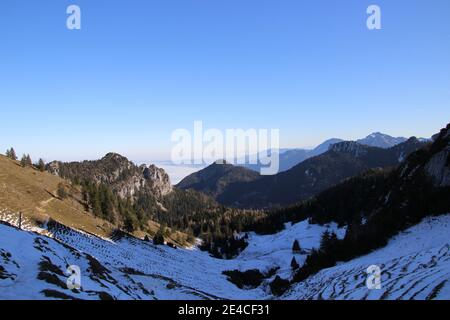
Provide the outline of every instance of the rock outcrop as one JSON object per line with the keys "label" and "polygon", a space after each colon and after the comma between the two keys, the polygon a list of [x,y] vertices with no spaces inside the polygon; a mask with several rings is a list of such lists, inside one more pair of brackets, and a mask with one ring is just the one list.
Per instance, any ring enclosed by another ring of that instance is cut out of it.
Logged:
{"label": "rock outcrop", "polygon": [[435,186],[442,187],[450,187],[450,125],[448,125],[446,129],[443,129],[439,135],[435,136],[435,143],[440,145],[440,150],[434,154],[428,162],[425,167],[426,173],[433,179]]}
{"label": "rock outcrop", "polygon": [[85,180],[92,181],[98,184],[106,184],[111,187],[113,191],[123,198],[130,196],[134,196],[138,191],[145,190],[151,192],[155,197],[160,198],[172,192],[172,186],[168,175],[164,170],[153,165],[148,166],[146,165],[137,166],[126,158],[116,153],[109,153],[102,158],[103,159],[92,161],[74,162],[66,163],[55,161],[48,164],[46,169],[51,173],[68,179],[81,181]]}

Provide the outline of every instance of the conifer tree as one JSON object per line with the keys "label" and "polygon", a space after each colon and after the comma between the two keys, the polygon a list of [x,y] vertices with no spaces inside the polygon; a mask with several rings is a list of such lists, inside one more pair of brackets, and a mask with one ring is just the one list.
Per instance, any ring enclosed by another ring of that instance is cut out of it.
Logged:
{"label": "conifer tree", "polygon": [[320,244],[320,250],[322,251],[326,251],[329,245],[330,238],[330,234],[329,230],[327,230],[322,234]]}
{"label": "conifer tree", "polygon": [[164,235],[166,227],[162,224],[159,229],[157,233],[155,235],[153,239],[153,243],[156,245],[159,245],[164,244]]}
{"label": "conifer tree", "polygon": [[293,244],[292,251],[295,253],[299,253],[301,252],[301,248],[298,240],[296,239]]}
{"label": "conifer tree", "polygon": [[40,158],[36,166],[37,167],[39,171],[44,172],[45,170],[45,163],[42,158]]}
{"label": "conifer tree", "polygon": [[32,166],[32,162],[31,158],[29,154],[24,154],[21,159],[21,166],[24,167],[30,167]]}
{"label": "conifer tree", "polygon": [[93,212],[95,216],[100,217],[102,213],[101,203],[100,196],[99,192],[96,190],[94,190],[91,199]]}
{"label": "conifer tree", "polygon": [[26,167],[27,165],[27,156],[24,154],[21,159],[20,163],[22,167]]}
{"label": "conifer tree", "polygon": [[335,233],[328,230],[326,230],[322,235],[321,241],[320,244],[320,250],[324,252],[330,252],[336,244],[338,241],[337,235]]}
{"label": "conifer tree", "polygon": [[291,267],[293,270],[297,270],[299,267],[299,265],[296,260],[295,257],[293,257],[291,263]]}
{"label": "conifer tree", "polygon": [[6,151],[6,156],[13,160],[17,160],[17,156],[15,151],[14,148],[11,147],[10,149]]}
{"label": "conifer tree", "polygon": [[64,184],[60,182],[58,185],[57,192],[58,197],[63,200],[64,199],[67,197],[67,194]]}
{"label": "conifer tree", "polygon": [[129,215],[128,214],[124,221],[124,228],[127,232],[132,233],[136,230],[136,226],[137,224],[135,218]]}

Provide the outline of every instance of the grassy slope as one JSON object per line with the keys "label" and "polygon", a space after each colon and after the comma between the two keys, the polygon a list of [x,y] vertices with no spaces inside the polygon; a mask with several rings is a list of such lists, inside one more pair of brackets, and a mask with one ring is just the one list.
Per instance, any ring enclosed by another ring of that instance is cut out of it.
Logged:
{"label": "grassy slope", "polygon": [[[22,212],[24,216],[34,222],[39,223],[44,221],[49,217],[67,226],[102,236],[109,236],[115,227],[104,220],[96,218],[86,211],[81,201],[81,195],[80,190],[71,186],[70,182],[62,179],[47,172],[41,172],[33,168],[25,168],[21,167],[19,162],[10,159],[0,154],[0,209],[5,209],[14,212]],[[69,195],[66,199],[60,200],[56,195],[56,191],[60,181],[65,185]],[[159,224],[149,220],[148,229],[150,236],[154,235],[159,228]],[[177,243],[176,239],[186,239],[186,234],[175,233],[167,240]],[[140,232],[136,232],[135,236],[144,237],[146,233]],[[184,241],[181,241],[180,245],[185,245]]]}

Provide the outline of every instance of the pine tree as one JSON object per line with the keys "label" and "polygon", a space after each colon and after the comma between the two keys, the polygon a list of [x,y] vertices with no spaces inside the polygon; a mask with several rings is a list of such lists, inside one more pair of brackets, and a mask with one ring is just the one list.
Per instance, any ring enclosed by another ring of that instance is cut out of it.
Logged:
{"label": "pine tree", "polygon": [[45,163],[42,158],[40,158],[36,166],[37,167],[39,171],[44,172],[45,170]]}
{"label": "pine tree", "polygon": [[[113,223],[115,222],[114,211],[114,201],[113,199],[114,197],[110,189],[105,185],[101,185],[99,189],[100,196],[101,214],[103,218]],[[134,226],[135,222],[131,220],[134,230]]]}
{"label": "pine tree", "polygon": [[293,270],[297,270],[299,267],[299,265],[296,260],[295,257],[293,257],[291,263],[291,267]]}
{"label": "pine tree", "polygon": [[67,196],[67,194],[64,184],[60,182],[58,185],[57,192],[58,197],[62,200],[66,198]]}
{"label": "pine tree", "polygon": [[329,245],[330,239],[330,234],[329,230],[327,230],[322,234],[320,244],[320,250],[323,251],[327,251]]}
{"label": "pine tree", "polygon": [[96,190],[95,190],[91,198],[93,213],[95,216],[100,217],[102,213],[101,202],[99,192]]}
{"label": "pine tree", "polygon": [[6,156],[13,160],[17,160],[16,152],[15,152],[14,148],[11,147],[10,149],[6,151]]}
{"label": "pine tree", "polygon": [[84,184],[83,183],[81,190],[82,198],[84,203],[87,203],[89,199],[88,191],[87,190],[87,186]]}
{"label": "pine tree", "polygon": [[26,167],[28,162],[27,160],[27,156],[24,154],[21,159],[20,163],[22,167]]}
{"label": "pine tree", "polygon": [[133,216],[128,215],[127,216],[124,221],[124,228],[127,232],[132,233],[137,229],[137,223]]}
{"label": "pine tree", "polygon": [[320,244],[320,250],[324,252],[331,252],[336,245],[338,241],[339,241],[337,236],[335,233],[328,230],[326,230],[322,235],[322,236]]}
{"label": "pine tree", "polygon": [[30,167],[32,166],[32,162],[31,158],[29,154],[27,154],[26,159],[26,165]]}
{"label": "pine tree", "polygon": [[293,244],[292,251],[295,253],[299,253],[301,252],[301,248],[298,240],[295,240]]}
{"label": "pine tree", "polygon": [[165,241],[164,236],[165,231],[166,227],[162,224],[159,229],[157,233],[155,235],[153,239],[153,243],[156,245],[160,245],[164,244]]}

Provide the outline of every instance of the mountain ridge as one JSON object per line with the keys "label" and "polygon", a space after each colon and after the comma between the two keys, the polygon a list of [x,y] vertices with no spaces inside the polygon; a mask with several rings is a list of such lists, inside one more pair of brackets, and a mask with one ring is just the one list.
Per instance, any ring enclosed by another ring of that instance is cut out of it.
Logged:
{"label": "mountain ridge", "polygon": [[[35,227],[46,224],[51,220],[79,230],[102,237],[108,237],[117,229],[121,227],[118,220],[116,224],[94,214],[92,208],[88,206],[84,198],[81,186],[47,171],[41,171],[33,167],[22,167],[20,163],[0,154],[0,184],[1,188],[0,197],[0,220],[8,221],[17,226],[19,222],[19,212],[22,212],[22,223]],[[153,236],[160,229],[160,224],[152,220],[147,220],[145,226],[145,230],[133,230],[133,234],[140,237]],[[178,239],[186,239],[187,235],[177,232],[167,232],[167,239],[177,244]],[[60,188],[64,189],[64,197],[60,196],[58,192]],[[187,244],[183,241],[178,242],[180,246]]]}
{"label": "mountain ridge", "polygon": [[125,157],[117,153],[110,152],[98,160],[87,160],[80,162],[69,162],[53,161],[47,164],[46,168],[50,173],[70,179],[74,179],[79,181],[90,180],[98,184],[102,183],[111,186],[114,192],[116,192],[123,198],[134,195],[136,190],[149,189],[153,194],[159,198],[172,192],[172,186],[170,182],[170,178],[164,170],[153,165],[136,165]]}
{"label": "mountain ridge", "polygon": [[404,137],[393,137],[389,135],[379,132],[375,132],[365,137],[366,138],[356,140],[358,143],[375,147],[385,148],[383,149],[389,148],[404,142],[408,139]]}
{"label": "mountain ridge", "polygon": [[237,182],[248,181],[252,181],[259,178],[259,174],[256,172],[246,168],[232,165],[227,163],[220,164],[216,161],[204,169],[190,175],[181,181],[176,187],[182,189],[189,189],[200,190],[204,193],[213,197],[218,197],[228,185]]}
{"label": "mountain ridge", "polygon": [[[288,170],[273,176],[260,176],[251,180],[243,181],[235,181],[222,188],[223,192],[216,195],[216,200],[225,205],[241,208],[263,208],[289,205],[308,198],[328,188],[344,179],[358,174],[371,168],[395,166],[410,153],[422,147],[424,143],[413,137],[402,143],[388,149],[384,149],[360,144],[353,141],[345,141],[330,145],[328,151],[317,156],[306,160]],[[193,185],[188,183],[193,176],[203,175],[203,169],[195,174],[187,177],[181,185],[183,189],[193,188],[198,191],[202,191],[201,185]],[[220,174],[216,173],[220,179]]]}
{"label": "mountain ridge", "polygon": [[[264,159],[266,156],[267,152],[279,154],[279,172],[287,171],[296,165],[308,159],[319,155],[328,151],[329,147],[334,144],[346,141],[350,141],[337,138],[332,138],[326,140],[314,148],[312,149],[305,149],[299,148],[287,149],[271,150],[263,152],[259,155]],[[387,134],[375,132],[362,139],[352,140],[360,144],[387,149],[404,142],[408,140],[408,138],[402,137],[393,137]],[[240,166],[259,172],[263,166],[259,161],[258,164],[245,164]],[[424,142],[428,142],[429,139],[419,138],[419,141]]]}

